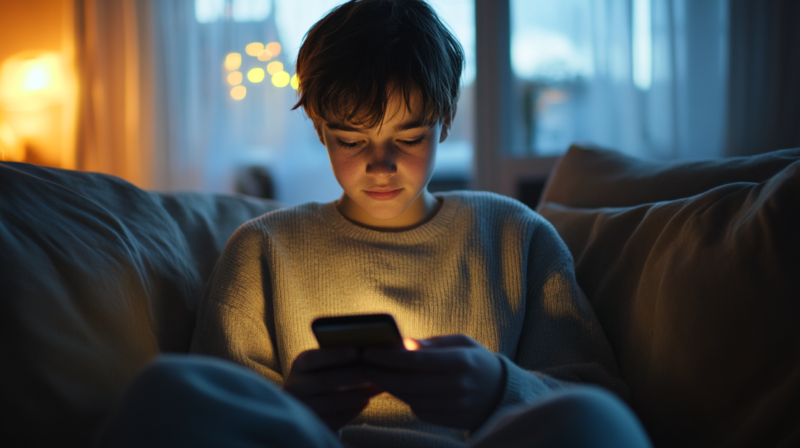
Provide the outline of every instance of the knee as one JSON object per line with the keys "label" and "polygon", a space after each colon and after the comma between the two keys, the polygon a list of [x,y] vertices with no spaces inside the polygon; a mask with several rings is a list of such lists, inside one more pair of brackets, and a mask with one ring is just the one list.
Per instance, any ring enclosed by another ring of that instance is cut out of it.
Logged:
{"label": "knee", "polygon": [[145,391],[149,394],[157,394],[167,396],[189,395],[194,396],[211,394],[217,397],[224,395],[255,397],[265,399],[280,394],[279,387],[247,368],[227,361],[206,356],[188,355],[162,355],[149,364],[137,377],[131,386],[131,390]]}
{"label": "knee", "polygon": [[553,396],[544,403],[542,411],[550,414],[554,421],[571,434],[576,446],[641,447],[647,447],[651,446],[644,430],[633,412],[619,399],[609,392],[595,387],[578,387],[561,392]]}

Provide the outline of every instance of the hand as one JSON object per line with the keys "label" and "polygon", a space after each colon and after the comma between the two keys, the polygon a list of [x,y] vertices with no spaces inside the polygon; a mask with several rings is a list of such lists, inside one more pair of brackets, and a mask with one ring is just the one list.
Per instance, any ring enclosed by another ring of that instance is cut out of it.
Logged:
{"label": "hand", "polygon": [[502,396],[503,370],[500,359],[494,354],[472,339],[463,335],[451,335],[422,340],[405,339],[408,351],[385,349],[366,349],[361,356],[365,363],[379,368],[367,370],[370,381],[408,404],[417,417],[427,422],[460,429],[476,429],[482,424],[495,408]]}
{"label": "hand", "polygon": [[370,398],[384,391],[365,380],[363,369],[353,362],[358,359],[358,350],[351,347],[334,348],[309,350],[302,353],[295,359],[289,374],[283,383],[283,389],[313,410],[332,430],[336,431],[357,416],[368,405]]}

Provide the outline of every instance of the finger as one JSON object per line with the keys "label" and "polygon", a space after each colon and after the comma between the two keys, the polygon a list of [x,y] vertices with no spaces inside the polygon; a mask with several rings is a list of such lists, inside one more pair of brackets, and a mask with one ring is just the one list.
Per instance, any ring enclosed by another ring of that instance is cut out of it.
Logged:
{"label": "finger", "polygon": [[369,404],[369,400],[367,399],[351,407],[342,409],[336,411],[324,413],[317,413],[321,418],[334,432],[351,421],[361,413]]}
{"label": "finger", "polygon": [[356,389],[369,381],[361,368],[333,368],[335,369],[324,370],[298,374],[294,373],[288,377],[284,384],[283,388],[292,394],[299,397],[309,396],[324,393],[351,388]]}
{"label": "finger", "polygon": [[314,349],[302,352],[295,360],[292,365],[292,370],[299,373],[308,372],[325,368],[340,366],[355,361],[358,357],[358,350],[353,347],[338,347],[334,348]]}
{"label": "finger", "polygon": [[376,369],[365,373],[370,382],[379,386],[388,392],[398,397],[423,395],[433,397],[440,397],[462,395],[465,390],[469,390],[468,378],[464,377],[455,378],[448,374],[418,374],[380,369]]}
{"label": "finger", "polygon": [[310,397],[305,397],[302,401],[319,414],[326,414],[342,412],[355,407],[359,407],[362,403],[367,402],[373,397],[383,392],[382,388],[372,385],[366,387],[340,392],[318,395]]}
{"label": "finger", "polygon": [[446,335],[433,337],[419,341],[423,348],[437,348],[460,347],[482,347],[482,345],[466,335],[458,334],[456,335]]}
{"label": "finger", "polygon": [[453,347],[451,348],[440,348],[427,350],[407,351],[392,349],[365,349],[362,354],[362,360],[371,365],[385,368],[410,372],[435,372],[464,371],[473,368],[479,361],[474,348]]}

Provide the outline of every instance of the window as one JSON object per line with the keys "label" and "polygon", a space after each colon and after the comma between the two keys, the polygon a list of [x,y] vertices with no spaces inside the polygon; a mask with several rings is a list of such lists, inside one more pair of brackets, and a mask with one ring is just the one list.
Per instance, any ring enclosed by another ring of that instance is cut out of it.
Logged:
{"label": "window", "polygon": [[559,155],[574,141],[587,141],[637,155],[666,159],[704,157],[721,154],[726,82],[726,1],[693,2],[684,0],[563,0],[556,2],[545,0],[510,0],[511,18],[511,59],[518,95],[514,142],[509,155],[516,157]]}

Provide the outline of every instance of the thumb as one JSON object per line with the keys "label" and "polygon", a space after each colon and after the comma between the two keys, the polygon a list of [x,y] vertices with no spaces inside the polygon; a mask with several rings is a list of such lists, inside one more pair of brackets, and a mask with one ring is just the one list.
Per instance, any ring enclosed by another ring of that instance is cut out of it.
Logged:
{"label": "thumb", "polygon": [[470,347],[480,347],[478,343],[468,336],[458,334],[460,335],[452,335],[436,336],[431,338],[420,340],[409,338],[404,338],[404,344],[408,350],[416,350],[432,348]]}

